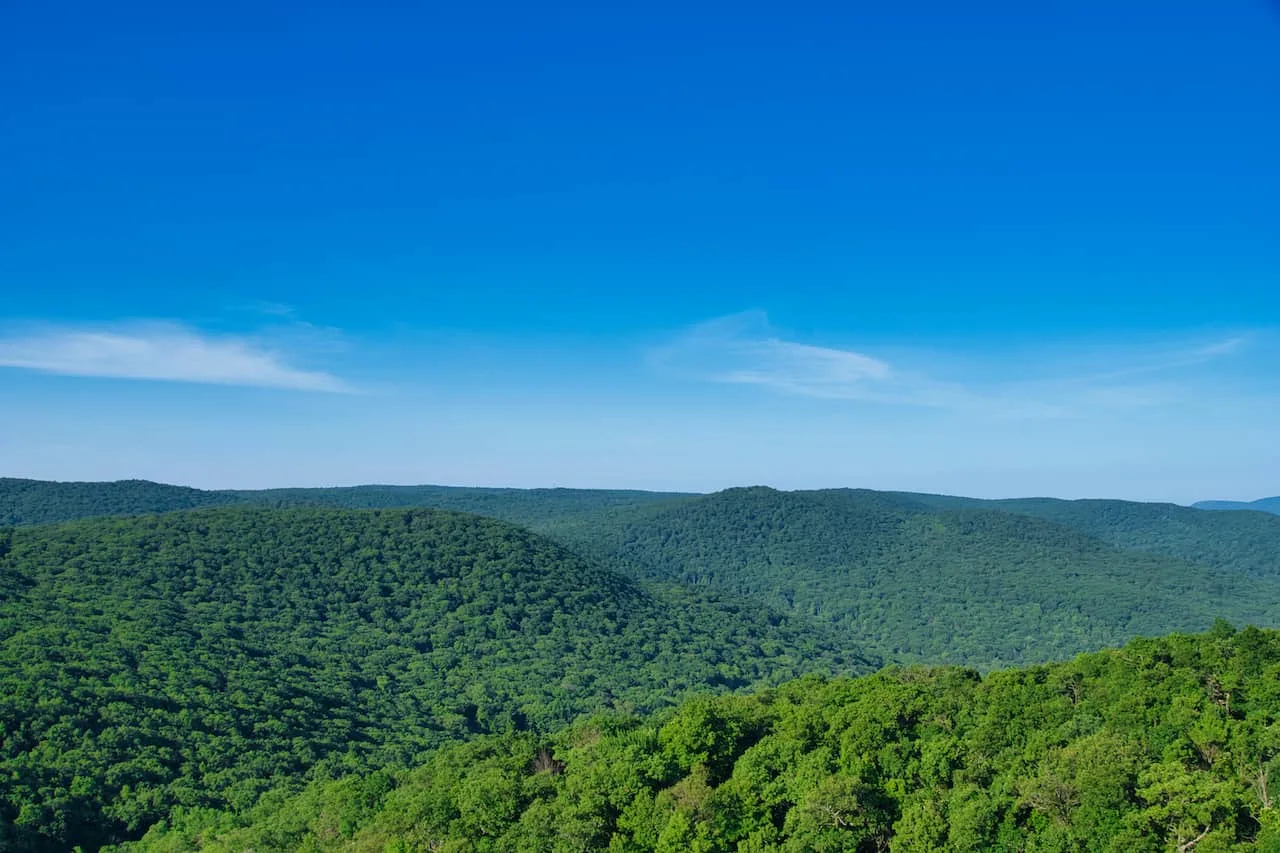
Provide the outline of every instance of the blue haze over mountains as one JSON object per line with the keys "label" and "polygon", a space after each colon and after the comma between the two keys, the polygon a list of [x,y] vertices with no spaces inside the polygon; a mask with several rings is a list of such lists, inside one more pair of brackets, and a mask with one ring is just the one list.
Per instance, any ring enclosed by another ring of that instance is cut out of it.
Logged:
{"label": "blue haze over mountains", "polygon": [[1249,502],[1210,500],[1194,503],[1192,507],[1208,510],[1252,510],[1266,512],[1274,514],[1280,514],[1280,496],[1264,498]]}

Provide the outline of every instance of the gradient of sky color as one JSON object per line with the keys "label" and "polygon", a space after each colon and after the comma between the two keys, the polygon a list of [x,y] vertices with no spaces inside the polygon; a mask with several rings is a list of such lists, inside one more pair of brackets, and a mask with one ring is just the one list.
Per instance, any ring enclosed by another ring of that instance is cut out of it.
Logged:
{"label": "gradient of sky color", "polygon": [[216,488],[392,482],[710,490],[755,482],[787,488],[850,486],[1009,496],[1249,499],[1280,492],[1280,11],[1272,0],[1076,0],[1069,2],[622,3],[72,3],[9,3],[0,17],[0,475],[61,479],[144,478]]}

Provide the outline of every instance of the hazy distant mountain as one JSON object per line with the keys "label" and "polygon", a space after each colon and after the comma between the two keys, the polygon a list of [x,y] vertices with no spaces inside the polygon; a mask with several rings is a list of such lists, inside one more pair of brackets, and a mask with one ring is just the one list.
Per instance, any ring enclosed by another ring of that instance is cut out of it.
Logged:
{"label": "hazy distant mountain", "polygon": [[1192,504],[1195,508],[1205,510],[1251,510],[1280,515],[1280,495],[1249,502],[1225,501],[1203,501]]}
{"label": "hazy distant mountain", "polygon": [[628,490],[483,488],[479,487],[367,485],[349,487],[211,491],[138,480],[107,482],[58,482],[0,477],[0,526],[54,523],[93,517],[147,514],[197,508],[234,505],[283,507],[324,506],[351,509],[378,509],[424,507],[470,512],[520,524],[529,524],[627,505],[682,498],[686,494]]}
{"label": "hazy distant mountain", "polygon": [[137,480],[106,482],[58,482],[0,477],[0,526],[52,523],[102,516],[144,514],[242,503],[242,499],[232,493],[223,493]]}
{"label": "hazy distant mountain", "polygon": [[899,498],[912,500],[940,509],[985,509],[1034,517],[1072,528],[1121,549],[1158,554],[1208,566],[1236,570],[1257,576],[1280,578],[1280,518],[1260,513],[1212,513],[1174,504],[1095,499],[1067,500],[1048,498],[1026,498],[990,500],[928,494],[896,493]]}

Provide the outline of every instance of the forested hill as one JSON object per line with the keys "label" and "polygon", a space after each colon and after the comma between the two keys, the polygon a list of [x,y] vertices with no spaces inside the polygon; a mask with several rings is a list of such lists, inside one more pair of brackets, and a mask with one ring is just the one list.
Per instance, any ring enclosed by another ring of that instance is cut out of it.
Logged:
{"label": "forested hill", "polygon": [[[615,513],[704,497],[681,493],[616,490],[483,488],[436,486],[368,486],[225,491],[208,491],[141,481],[102,483],[64,483],[0,478],[0,526],[47,523],[99,516],[153,513],[207,506],[254,505],[277,507],[328,506],[348,509],[426,507],[476,513],[570,538],[579,545],[590,539],[598,524],[611,527]],[[1120,549],[1152,553],[1210,567],[1242,571],[1252,575],[1280,578],[1280,518],[1267,513],[1221,513],[1168,504],[1109,500],[1061,500],[1045,498],[985,500],[953,496],[848,489],[796,494],[842,493],[866,506],[892,507],[909,512],[968,509],[1033,517],[1068,527]],[[1248,506],[1266,510],[1266,500]]]}
{"label": "forested hill", "polygon": [[1044,498],[989,500],[927,494],[895,493],[901,499],[940,509],[992,510],[1038,518],[1072,528],[1122,549],[1142,551],[1181,559],[1210,566],[1243,571],[1254,575],[1280,578],[1280,517],[1261,513],[1222,513],[1164,503],[1147,503],[1113,500],[1063,500]]}
{"label": "forested hill", "polygon": [[146,514],[213,506],[244,505],[284,507],[325,506],[349,509],[374,509],[424,507],[470,512],[520,524],[535,524],[623,506],[683,498],[685,494],[626,490],[477,488],[426,485],[418,486],[375,485],[327,488],[292,488],[261,490],[209,491],[137,480],[110,482],[61,482],[0,478],[0,527],[52,523],[102,516]]}
{"label": "forested hill", "polygon": [[56,482],[0,477],[0,526],[53,523],[102,516],[145,514],[242,503],[243,499],[236,495],[138,480],[107,482]]}
{"label": "forested hill", "polygon": [[[570,537],[578,544],[588,539],[601,519],[607,529],[617,511],[704,497],[690,494],[618,490],[473,488],[438,486],[368,486],[227,491],[207,491],[140,481],[104,483],[65,483],[0,478],[0,526],[48,523],[96,516],[153,513],[207,506],[260,505],[276,507],[327,506],[343,508],[384,508],[429,507],[475,513]],[[868,505],[891,506],[906,511],[969,509],[1033,517],[1071,528],[1120,549],[1147,552],[1212,567],[1241,571],[1257,576],[1280,577],[1280,518],[1266,513],[1221,513],[1167,504],[1109,500],[1062,500],[1043,498],[985,500],[954,496],[832,489]],[[1245,506],[1266,510],[1267,501]]]}
{"label": "forested hill", "polygon": [[362,486],[327,488],[295,488],[229,492],[247,503],[280,507],[301,506],[329,506],[353,509],[427,507],[479,514],[536,528],[547,523],[592,515],[616,509],[672,501],[693,496],[685,493],[555,488],[519,489],[422,485],[418,486],[366,485]]}
{"label": "forested hill", "polygon": [[1211,635],[1135,641],[1123,649],[1086,655],[1067,663],[992,673],[985,677],[958,669],[892,669],[857,680],[804,679],[758,695],[699,699],[651,717],[603,716],[547,738],[514,733],[447,748],[414,772],[379,772],[314,785],[294,796],[283,790],[242,815],[189,811],[129,849],[138,853],[170,853],[198,849],[211,853],[490,851],[494,853],[606,850],[633,853],[723,853],[1041,851],[1192,853],[1233,850],[1272,853],[1280,842],[1280,633],[1219,625]]}
{"label": "forested hill", "polygon": [[757,597],[771,605],[835,625],[861,647],[874,649],[888,660],[964,663],[984,667],[1061,658],[1139,635],[1206,628],[1217,616],[1265,625],[1280,625],[1280,586],[1275,577],[1254,578],[1238,570],[1212,567],[1145,553],[1121,551],[1069,527],[1002,511],[930,508],[909,496],[857,491],[784,492],[751,487],[665,504],[619,509],[584,523],[574,522],[545,529],[583,551],[638,575]]}
{"label": "forested hill", "polygon": [[1265,498],[1250,502],[1226,501],[1203,501],[1193,504],[1194,508],[1209,510],[1250,510],[1276,514],[1280,514],[1280,496]]}
{"label": "forested hill", "polygon": [[1280,517],[1257,513],[1215,513],[1165,504],[1037,499],[990,501],[944,496],[852,490],[781,492],[765,488],[733,489],[711,495],[555,489],[481,489],[428,486],[205,492],[147,483],[71,484],[0,480],[0,504],[13,522],[45,519],[63,513],[148,511],[202,501],[282,506],[333,504],[366,507],[430,505],[469,511],[527,525],[620,574],[748,597],[843,631],[855,646],[890,660],[963,663],[984,668],[1059,658],[1143,634],[1203,629],[1217,616],[1266,625],[1280,625]]}
{"label": "forested hill", "polygon": [[136,836],[176,805],[244,808],[265,788],[306,774],[410,762],[441,743],[486,732],[548,730],[588,711],[659,708],[690,691],[719,691],[782,680],[810,671],[863,672],[873,665],[821,631],[792,624],[766,610],[727,603],[687,590],[645,586],[588,564],[547,539],[496,520],[441,511],[225,508],[0,530],[0,850],[61,851]]}

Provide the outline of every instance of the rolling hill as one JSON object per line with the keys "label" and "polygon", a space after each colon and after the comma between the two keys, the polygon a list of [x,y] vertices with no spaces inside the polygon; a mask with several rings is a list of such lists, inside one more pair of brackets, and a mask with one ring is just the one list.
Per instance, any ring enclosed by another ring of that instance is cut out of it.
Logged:
{"label": "rolling hill", "polygon": [[1123,551],[1072,528],[1031,516],[987,509],[943,508],[900,494],[847,490],[790,492],[748,487],[680,501],[627,508],[543,528],[546,533],[637,577],[667,580],[747,596],[835,626],[862,647],[874,649],[887,660],[964,663],[985,668],[1022,662],[1057,659],[1139,635],[1208,628],[1216,616],[1270,626],[1280,621],[1280,583],[1269,577],[1137,551]]}
{"label": "rolling hill", "polygon": [[[142,481],[99,483],[68,483],[0,478],[0,526],[59,522],[97,516],[143,514],[212,506],[245,505],[280,507],[325,506],[353,509],[426,507],[476,513],[547,532],[584,531],[575,541],[586,539],[593,524],[617,510],[701,498],[694,494],[627,490],[531,489],[372,485],[347,487],[209,491]],[[1241,505],[1209,501],[1196,507],[1261,509],[1253,514],[1211,512],[1171,504],[1108,500],[1064,500],[1045,498],[986,500],[955,496],[848,489],[832,490],[861,496],[862,501],[913,510],[986,510],[1036,518],[1071,528],[1120,549],[1147,552],[1212,567],[1236,570],[1260,577],[1280,576],[1280,520],[1263,513],[1280,512],[1275,498]]]}
{"label": "rolling hill", "polygon": [[[349,773],[406,766],[453,742],[498,735],[528,746],[584,714],[660,711],[687,693],[736,691],[814,672],[858,674],[888,661],[964,664],[981,670],[1066,657],[1144,635],[1203,630],[1220,618],[1265,626],[1280,625],[1280,517],[1115,501],[992,500],[856,490],[785,492],[756,487],[705,494],[387,486],[214,493],[138,481],[96,484],[0,480],[0,556],[0,850],[53,851],[80,844],[87,850],[137,837],[150,826],[199,824],[204,814],[235,825],[265,792]],[[393,508],[429,504],[469,511]],[[104,516],[53,524],[67,516]]]}
{"label": "rolling hill", "polygon": [[205,507],[232,505],[243,502],[238,495],[137,480],[106,482],[58,482],[11,478],[0,478],[0,527],[53,523],[103,516],[146,514]]}
{"label": "rolling hill", "polygon": [[322,506],[350,509],[381,509],[423,507],[469,512],[521,524],[534,524],[623,506],[679,499],[687,494],[625,490],[475,488],[426,485],[418,486],[369,485],[348,487],[210,491],[137,480],[106,482],[62,482],[0,478],[0,525],[20,526],[61,522],[101,516],[149,514],[196,508],[238,505],[280,508]]}
{"label": "rolling hill", "polygon": [[171,853],[199,848],[207,853],[355,853],[441,850],[762,853],[1025,851],[1273,851],[1280,848],[1280,813],[1274,808],[1280,763],[1274,732],[1280,724],[1280,633],[1220,626],[1210,635],[1145,640],[1055,665],[978,675],[958,669],[893,669],[855,680],[803,679],[757,695],[691,699],[676,710],[645,717],[598,717],[545,739],[516,733],[449,747],[412,772],[378,772],[313,784],[301,792],[279,791],[243,814],[188,811],[128,849],[137,853]]}
{"label": "rolling hill", "polygon": [[898,493],[901,498],[939,509],[992,510],[1041,519],[1072,528],[1123,550],[1134,550],[1176,558],[1217,568],[1236,570],[1260,577],[1280,577],[1280,519],[1259,513],[1217,513],[1165,503],[1147,503],[1112,500],[1063,500],[1044,498],[989,500],[937,495]]}
{"label": "rolling hill", "polygon": [[947,496],[855,490],[780,492],[764,488],[736,489],[711,495],[556,489],[482,489],[430,486],[362,486],[349,488],[208,492],[136,482],[93,485],[4,480],[0,482],[0,507],[19,522],[93,512],[152,511],[202,502],[281,507],[332,505],[348,507],[434,506],[478,513],[528,526],[607,569],[636,578],[744,597],[844,631],[859,649],[872,649],[888,660],[966,663],[983,668],[1062,657],[1141,634],[1203,629],[1217,616],[1276,625],[1280,580],[1280,518],[1260,513],[1215,513],[1167,504],[1040,499],[984,500]]}
{"label": "rolling hill", "polygon": [[1280,496],[1265,498],[1250,502],[1224,501],[1203,501],[1192,504],[1195,508],[1207,510],[1248,510],[1264,512],[1272,514],[1280,514]]}
{"label": "rolling hill", "polygon": [[10,850],[64,850],[135,837],[175,806],[243,808],[266,787],[311,774],[414,761],[442,743],[493,731],[546,731],[587,711],[660,708],[691,691],[721,691],[781,680],[809,671],[860,672],[875,665],[826,632],[761,609],[678,588],[642,585],[588,563],[544,538],[499,521],[444,511],[279,510],[233,507],[0,530],[0,817]]}
{"label": "rolling hill", "polygon": [[[140,481],[105,483],[64,483],[0,478],[0,525],[28,525],[99,516],[152,513],[209,506],[248,505],[279,507],[326,506],[353,509],[427,507],[477,513],[567,538],[580,545],[589,540],[595,525],[609,526],[616,511],[700,499],[703,495],[623,490],[473,488],[438,486],[368,486],[225,491],[207,491]],[[1119,549],[1155,554],[1213,568],[1235,570],[1258,577],[1280,577],[1280,520],[1265,512],[1247,514],[1212,512],[1171,504],[1108,500],[1064,500],[1045,498],[986,500],[955,496],[848,489],[831,491],[857,496],[866,505],[894,506],[905,511],[938,510],[992,511],[1039,519],[1070,528]],[[1245,506],[1265,510],[1269,499]]]}

